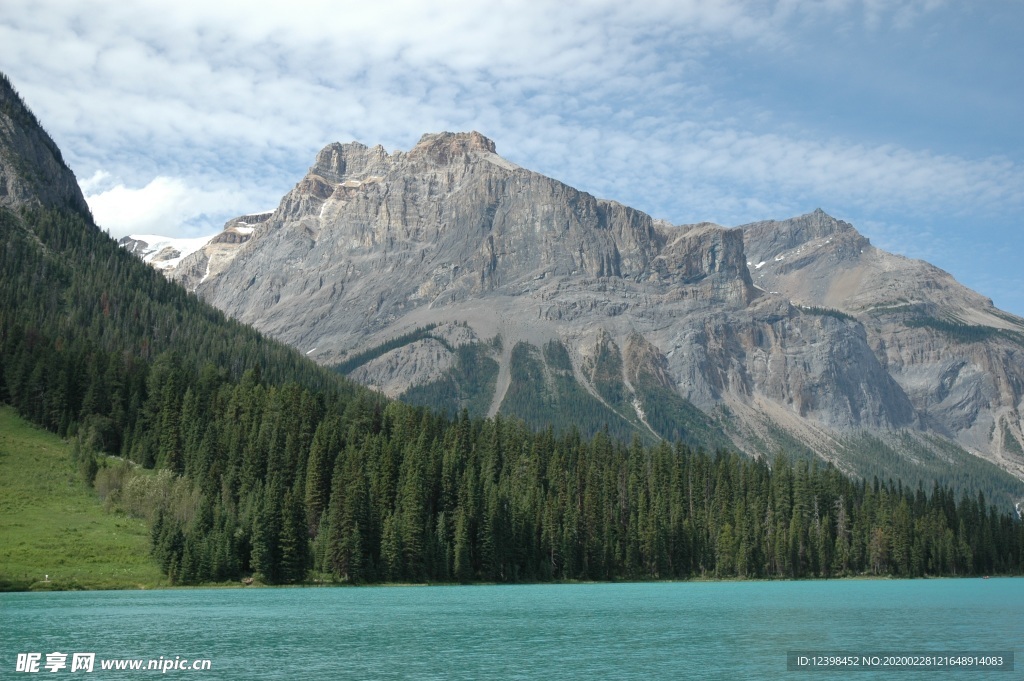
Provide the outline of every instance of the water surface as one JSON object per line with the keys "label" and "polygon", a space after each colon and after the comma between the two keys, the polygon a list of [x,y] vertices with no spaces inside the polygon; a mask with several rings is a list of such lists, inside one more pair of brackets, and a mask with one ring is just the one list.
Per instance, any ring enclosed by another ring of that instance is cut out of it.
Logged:
{"label": "water surface", "polygon": [[[787,672],[787,651],[846,651],[854,653],[992,651],[1020,650],[1024,637],[1024,579],[944,579],[936,580],[669,583],[494,586],[249,589],[0,594],[0,678],[14,676],[17,653],[94,652],[97,660],[120,658],[210,659],[210,671],[167,671],[167,677],[207,679],[681,679],[849,679],[892,678],[892,672]],[[1018,679],[1021,671],[896,672],[903,678]],[[160,672],[101,671],[98,664],[85,678],[155,678]],[[81,676],[66,669],[45,677]]]}

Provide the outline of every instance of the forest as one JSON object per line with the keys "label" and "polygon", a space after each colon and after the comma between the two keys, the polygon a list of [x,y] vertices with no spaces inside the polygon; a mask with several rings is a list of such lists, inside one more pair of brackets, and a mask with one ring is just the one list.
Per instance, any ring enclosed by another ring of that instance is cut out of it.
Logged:
{"label": "forest", "polygon": [[1018,574],[1024,571],[1024,526],[1011,510],[940,484],[907,487],[895,480],[850,480],[833,467],[800,458],[751,459],[724,449],[706,453],[684,442],[624,442],[605,429],[586,439],[576,431],[533,430],[517,418],[471,418],[466,410],[452,417],[383,398],[224,317],[119,248],[85,216],[67,209],[0,210],[0,400],[34,423],[73,441],[81,475],[112,508],[150,520],[154,558],[174,583],[191,584],[249,579],[271,584],[322,582],[440,582],[726,578],[810,578],[867,574],[896,576]]}

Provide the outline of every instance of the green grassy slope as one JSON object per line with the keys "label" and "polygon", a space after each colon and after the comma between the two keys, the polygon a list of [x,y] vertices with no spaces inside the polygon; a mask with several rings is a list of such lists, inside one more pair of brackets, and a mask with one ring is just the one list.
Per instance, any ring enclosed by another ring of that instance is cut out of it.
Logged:
{"label": "green grassy slope", "polygon": [[70,447],[54,435],[30,425],[8,407],[0,407],[0,590],[100,588],[144,588],[166,583],[151,556],[148,531],[143,520],[106,512],[97,496],[85,486],[71,461]]}

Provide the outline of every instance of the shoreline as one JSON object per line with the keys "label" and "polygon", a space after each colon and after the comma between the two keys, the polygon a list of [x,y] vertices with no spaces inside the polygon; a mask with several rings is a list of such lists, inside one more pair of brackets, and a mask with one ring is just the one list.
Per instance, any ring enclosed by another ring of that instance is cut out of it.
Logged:
{"label": "shoreline", "polygon": [[308,582],[293,584],[266,584],[260,583],[244,584],[240,582],[212,583],[189,585],[155,584],[85,585],[72,580],[69,584],[56,580],[34,582],[23,588],[10,588],[10,582],[0,582],[0,593],[42,593],[65,592],[210,590],[279,589],[351,588],[396,588],[441,587],[572,585],[672,584],[697,583],[707,584],[718,583],[848,582],[853,581],[928,581],[944,579],[958,580],[1021,579],[1024,575],[928,575],[920,577],[901,577],[889,575],[852,575],[837,577],[795,578],[721,578],[697,577],[690,579],[673,579],[589,581],[585,580],[505,582],[427,582],[421,583],[399,582],[365,583],[357,584],[338,582]]}

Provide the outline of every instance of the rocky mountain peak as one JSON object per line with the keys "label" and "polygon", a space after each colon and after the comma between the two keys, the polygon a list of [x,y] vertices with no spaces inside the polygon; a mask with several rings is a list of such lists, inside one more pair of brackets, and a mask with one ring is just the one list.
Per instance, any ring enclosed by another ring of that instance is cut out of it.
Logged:
{"label": "rocky mountain peak", "polygon": [[424,134],[415,147],[411,150],[410,154],[426,154],[439,160],[445,161],[474,152],[496,153],[496,147],[493,141],[476,131],[455,133],[447,132]]}
{"label": "rocky mountain peak", "polygon": [[405,159],[412,163],[423,158],[436,165],[446,165],[458,159],[481,153],[494,155],[497,151],[494,142],[478,132],[456,132],[426,133],[408,153],[398,151],[390,154],[380,145],[369,147],[358,142],[329,144],[320,151],[306,178],[315,182],[325,182],[332,185],[362,182],[371,177],[382,177],[386,175]]}
{"label": "rocky mountain peak", "polygon": [[391,163],[391,157],[380,144],[371,148],[357,142],[351,142],[346,144],[332,143],[319,152],[309,174],[323,179],[332,184],[339,184],[346,181],[359,180],[367,176],[383,174]]}
{"label": "rocky mountain peak", "polygon": [[745,237],[748,254],[755,261],[765,260],[776,257],[786,251],[820,240],[838,240],[850,243],[858,249],[865,247],[870,243],[852,225],[829,215],[819,208],[812,212],[783,221],[771,220],[752,223],[742,227]]}

